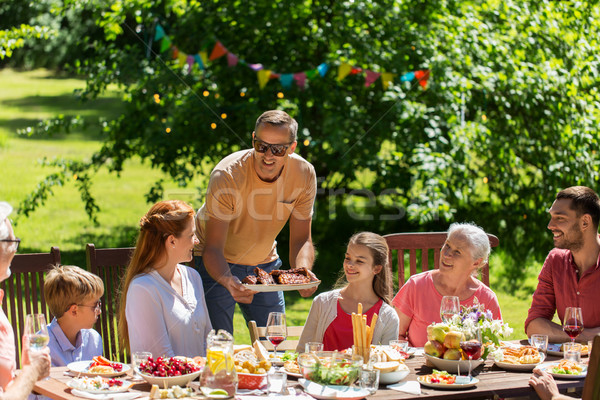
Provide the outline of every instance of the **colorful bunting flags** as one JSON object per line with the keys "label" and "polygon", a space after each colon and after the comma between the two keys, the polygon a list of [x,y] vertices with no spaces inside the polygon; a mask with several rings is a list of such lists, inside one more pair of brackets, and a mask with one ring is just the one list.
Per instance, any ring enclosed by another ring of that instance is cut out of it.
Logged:
{"label": "colorful bunting flags", "polygon": [[[203,50],[193,55],[189,55],[181,51],[175,46],[160,24],[155,26],[154,41],[161,40],[160,49],[161,54],[172,48],[172,58],[177,60],[181,67],[187,64],[190,72],[194,63],[198,64],[200,70],[204,70],[208,64],[208,61],[213,61],[225,55],[227,56],[227,63],[229,67],[234,67],[240,64],[245,65],[257,73],[258,85],[262,90],[270,79],[278,79],[284,89],[291,89],[293,81],[301,91],[306,87],[306,80],[325,76],[331,66],[324,61],[315,68],[305,71],[293,73],[280,73],[269,70],[259,63],[248,63],[229,51],[220,41],[216,41],[208,57],[208,51]],[[381,77],[382,86],[386,91],[394,79],[399,74],[387,72],[379,72],[354,66],[346,62],[338,64],[337,81],[340,82],[349,75],[365,73],[365,87],[370,87],[375,81]],[[400,82],[410,82],[416,79],[422,88],[426,89],[430,74],[430,70],[417,70],[400,75]]]}
{"label": "colorful bunting flags", "polygon": [[366,72],[365,83],[365,87],[369,87],[374,81],[378,79],[381,74],[370,70],[367,70]]}
{"label": "colorful bunting flags", "polygon": [[338,75],[337,79],[338,81],[342,81],[352,70],[352,66],[349,64],[345,62],[343,62],[338,68]]}
{"label": "colorful bunting flags", "polygon": [[228,52],[226,48],[218,41],[217,41],[213,49],[209,58],[210,61],[213,61],[223,56]]}
{"label": "colorful bunting flags", "polygon": [[228,65],[229,67],[233,67],[237,65],[239,60],[237,56],[232,53],[227,53],[227,57]]}
{"label": "colorful bunting flags", "polygon": [[270,79],[271,71],[269,70],[262,69],[257,72],[259,85],[260,89],[263,89],[266,85],[269,79]]}
{"label": "colorful bunting flags", "polygon": [[161,25],[157,24],[155,28],[154,42],[155,41],[157,41],[166,36],[165,32]]}
{"label": "colorful bunting flags", "polygon": [[393,79],[397,74],[387,72],[383,72],[381,75],[382,85],[384,90],[388,89],[388,88],[390,84]]}

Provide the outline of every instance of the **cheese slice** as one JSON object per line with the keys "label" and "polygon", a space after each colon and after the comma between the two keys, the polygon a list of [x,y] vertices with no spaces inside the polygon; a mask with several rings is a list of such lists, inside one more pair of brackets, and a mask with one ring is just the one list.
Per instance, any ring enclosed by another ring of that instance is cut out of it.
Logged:
{"label": "cheese slice", "polygon": [[269,355],[268,352],[264,346],[260,341],[256,340],[253,344],[254,351],[259,361],[264,361],[269,359]]}

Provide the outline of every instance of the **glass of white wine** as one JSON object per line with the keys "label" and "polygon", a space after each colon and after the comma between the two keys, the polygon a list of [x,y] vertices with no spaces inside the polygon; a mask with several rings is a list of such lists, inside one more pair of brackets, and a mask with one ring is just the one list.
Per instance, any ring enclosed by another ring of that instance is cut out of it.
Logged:
{"label": "glass of white wine", "polygon": [[25,334],[27,335],[29,342],[29,347],[30,351],[41,351],[48,345],[49,341],[49,335],[47,327],[46,319],[44,314],[27,314],[25,322]]}

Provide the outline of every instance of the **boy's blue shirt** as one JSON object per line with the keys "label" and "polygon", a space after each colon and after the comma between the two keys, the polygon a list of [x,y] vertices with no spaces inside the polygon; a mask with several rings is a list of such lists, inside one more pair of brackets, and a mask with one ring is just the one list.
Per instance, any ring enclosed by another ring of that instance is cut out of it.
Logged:
{"label": "boy's blue shirt", "polygon": [[102,340],[100,334],[93,329],[82,329],[78,334],[76,340],[76,346],[72,345],[60,327],[55,317],[48,326],[48,330],[50,339],[48,346],[50,350],[51,360],[52,367],[61,366],[65,366],[70,363],[76,361],[91,360],[94,356],[103,355]]}

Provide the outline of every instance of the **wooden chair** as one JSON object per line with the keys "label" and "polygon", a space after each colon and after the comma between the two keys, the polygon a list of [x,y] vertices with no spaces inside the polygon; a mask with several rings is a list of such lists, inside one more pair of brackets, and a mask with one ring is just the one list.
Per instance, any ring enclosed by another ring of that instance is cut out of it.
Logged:
{"label": "wooden chair", "polygon": [[[417,269],[417,253],[419,253],[422,271],[429,271],[429,263],[430,251],[433,251],[433,266],[436,270],[439,266],[440,251],[447,237],[447,232],[427,232],[423,233],[403,233],[389,234],[384,236],[390,249],[389,256],[389,267],[393,271],[393,251],[397,249],[398,283],[398,289],[405,283],[405,251],[409,251],[409,271],[411,276],[419,272]],[[489,287],[489,265],[486,263],[482,270],[481,281]],[[488,234],[491,247],[496,247],[500,244],[496,236]]]}
{"label": "wooden chair", "polygon": [[594,337],[592,348],[592,351],[589,358],[589,362],[587,374],[584,385],[583,391],[582,400],[600,400],[600,333]]}
{"label": "wooden chair", "polygon": [[5,292],[2,307],[14,330],[14,338],[17,350],[17,368],[20,368],[22,348],[21,340],[24,332],[25,318],[26,314],[39,313],[45,314],[48,324],[51,319],[43,293],[44,279],[44,273],[61,262],[59,247],[51,247],[50,253],[15,254],[11,266],[11,276],[0,284],[0,288]]}
{"label": "wooden chair", "polygon": [[121,279],[129,262],[134,249],[133,247],[123,248],[116,248],[96,249],[94,244],[87,244],[86,249],[86,258],[88,270],[97,275],[103,280],[105,286],[105,290],[102,302],[102,312],[96,324],[95,329],[101,334],[103,342],[104,356],[114,361],[124,362],[128,362],[128,356],[123,349],[120,348],[117,324],[117,314],[119,298],[119,292]]}
{"label": "wooden chair", "polygon": [[[304,327],[302,326],[288,326],[287,329],[288,336],[285,341],[278,345],[277,350],[283,350],[281,351],[290,350],[295,351],[297,346]],[[274,348],[272,344],[265,338],[266,332],[266,327],[257,327],[256,321],[252,320],[248,322],[248,327],[250,335],[251,343],[253,343],[258,340],[265,346],[267,350],[272,351]],[[296,338],[290,340],[289,337]]]}

